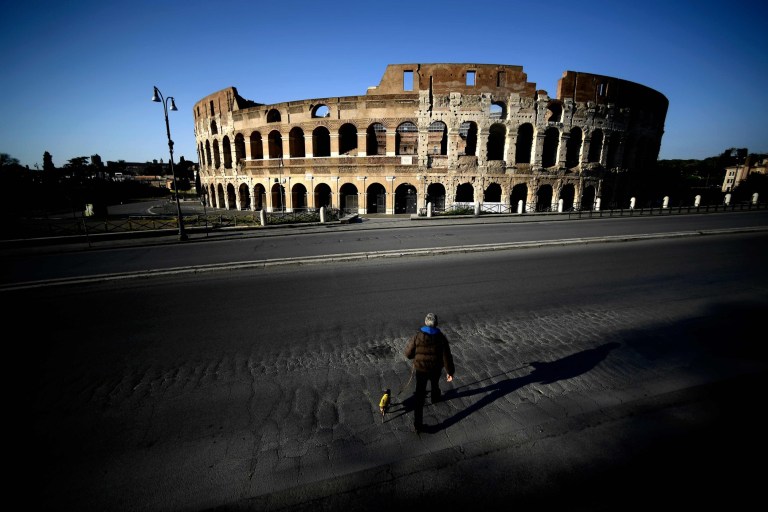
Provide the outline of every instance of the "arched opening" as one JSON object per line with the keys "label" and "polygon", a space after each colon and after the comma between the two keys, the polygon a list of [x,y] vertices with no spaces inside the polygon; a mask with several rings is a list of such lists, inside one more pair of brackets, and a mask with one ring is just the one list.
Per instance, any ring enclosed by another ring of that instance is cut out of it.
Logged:
{"label": "arched opening", "polygon": [[302,211],[307,209],[307,190],[304,185],[299,183],[294,185],[291,190],[292,202],[291,201],[293,211]]}
{"label": "arched opening", "polygon": [[413,155],[417,154],[418,142],[418,131],[416,125],[411,122],[404,122],[397,127],[396,132],[396,155]]}
{"label": "arched opening", "polygon": [[563,211],[565,212],[574,210],[575,192],[575,188],[573,184],[565,184],[560,191],[560,199],[563,203]]}
{"label": "arched opening", "polygon": [[441,121],[433,121],[428,128],[428,153],[431,155],[447,155],[447,125]]}
{"label": "arched opening", "polygon": [[228,169],[232,168],[232,162],[231,147],[230,140],[228,136],[224,136],[222,141],[224,161],[224,167]]}
{"label": "arched opening", "polygon": [[541,212],[548,212],[552,210],[552,206],[553,190],[551,185],[545,184],[547,185],[542,185],[538,188],[537,193],[536,211]]}
{"label": "arched opening", "polygon": [[330,134],[329,130],[323,126],[319,126],[313,130],[312,139],[313,157],[329,157],[331,153]]}
{"label": "arched opening", "polygon": [[212,164],[211,151],[210,141],[206,140],[205,144],[205,148],[207,167],[211,167]]}
{"label": "arched opening", "polygon": [[487,146],[487,158],[489,161],[496,160],[504,160],[504,150],[506,134],[506,128],[503,124],[495,123],[489,128],[489,132]]}
{"label": "arched opening", "polygon": [[323,207],[330,208],[332,204],[332,191],[329,185],[324,183],[320,183],[315,187],[314,192],[314,203],[315,207],[319,209]]}
{"label": "arched opening", "polygon": [[515,162],[519,164],[530,164],[533,145],[533,126],[529,123],[524,123],[518,127],[517,133],[516,146]]}
{"label": "arched opening", "polygon": [[373,183],[367,187],[367,200],[366,209],[367,213],[386,213],[386,189],[381,183]]}
{"label": "arched opening", "polygon": [[386,129],[382,123],[374,123],[368,127],[366,137],[366,152],[368,156],[386,155]]}
{"label": "arched opening", "polygon": [[350,183],[345,183],[340,187],[339,192],[340,209],[346,214],[356,214],[359,212],[358,205],[358,191],[356,186]]}
{"label": "arched opening", "polygon": [[357,129],[353,124],[345,123],[339,129],[339,155],[346,155],[357,156]]}
{"label": "arched opening", "polygon": [[213,146],[214,160],[214,164],[215,168],[219,168],[221,164],[220,155],[219,145],[218,140],[214,139]]}
{"label": "arched opening", "polygon": [[238,193],[240,201],[240,206],[241,210],[251,210],[251,203],[250,192],[246,184],[241,184],[238,188]]}
{"label": "arched opening", "polygon": [[276,109],[270,109],[267,114],[266,119],[268,123],[281,122],[281,116],[280,112]]}
{"label": "arched opening", "polygon": [[522,200],[522,207],[521,212],[526,211],[526,207],[528,192],[528,188],[526,184],[521,183],[514,186],[510,197],[510,203],[513,210],[516,212]]}
{"label": "arched opening", "polygon": [[490,113],[489,117],[493,120],[502,120],[506,118],[506,105],[502,102],[495,101],[491,104],[490,109]]}
{"label": "arched opening", "polygon": [[235,137],[235,164],[236,164],[245,158],[245,147],[244,136],[239,133]]}
{"label": "arched opening", "polygon": [[275,177],[275,181],[278,181],[277,183],[273,183],[271,190],[272,210],[275,211],[285,211],[286,204],[285,195],[285,188]]}
{"label": "arched opening", "polygon": [[549,122],[560,122],[562,115],[562,105],[558,100],[550,101],[547,107],[548,111],[548,115],[547,120]]}
{"label": "arched opening", "polygon": [[214,207],[216,207],[217,203],[216,192],[216,187],[212,184],[211,184],[208,191],[209,202],[209,206]]}
{"label": "arched opening", "polygon": [[232,210],[236,210],[237,206],[236,199],[236,195],[235,188],[233,184],[228,184],[226,188],[227,198],[226,206],[227,204],[227,209]]}
{"label": "arched opening", "polygon": [[289,133],[289,154],[291,158],[301,158],[305,157],[305,139],[303,130],[299,127],[293,127]]}
{"label": "arched opening", "polygon": [[581,210],[590,211],[594,209],[596,196],[596,191],[594,186],[590,185],[585,187],[582,194],[580,208]]}
{"label": "arched opening", "polygon": [[433,211],[445,211],[445,201],[446,191],[444,186],[440,183],[432,183],[427,188],[427,196],[425,199],[425,203],[432,203]]}
{"label": "arched opening", "polygon": [[547,168],[555,166],[557,162],[557,156],[559,145],[560,133],[558,129],[553,127],[546,129],[542,155],[542,167]]}
{"label": "arched opening", "polygon": [[266,200],[266,190],[262,184],[256,184],[254,187],[254,192],[253,197],[254,203],[253,207],[254,211],[260,211],[265,208]]}
{"label": "arched opening", "polygon": [[215,121],[213,120],[212,119],[210,126],[210,130],[212,135],[217,135],[218,133],[217,125]]}
{"label": "arched opening", "polygon": [[460,203],[474,203],[474,187],[469,183],[464,183],[457,186],[455,197],[455,202]]}
{"label": "arched opening", "polygon": [[463,143],[463,152],[460,148],[460,154],[474,156],[476,155],[477,133],[477,124],[471,121],[466,121],[461,123],[459,133],[461,139]]}
{"label": "arched opening", "polygon": [[602,130],[597,129],[592,133],[590,142],[590,146],[588,156],[588,162],[593,163],[599,163],[601,160],[601,156],[603,145],[603,134]]}
{"label": "arched opening", "polygon": [[277,159],[283,157],[282,148],[282,137],[279,131],[274,130],[269,133],[268,138],[268,143],[269,159]]}
{"label": "arched opening", "polygon": [[575,127],[571,129],[569,138],[566,147],[566,168],[570,169],[578,166],[580,162],[581,149],[582,143],[582,133],[581,128]]}
{"label": "arched opening", "polygon": [[398,186],[395,190],[395,214],[400,214],[417,213],[417,192],[414,186],[406,183]]}
{"label": "arched opening", "polygon": [[484,192],[483,202],[494,203],[501,203],[501,188],[500,184],[496,183],[490,183]]}
{"label": "arched opening", "polygon": [[261,133],[257,131],[251,132],[250,141],[250,149],[251,159],[263,159],[263,145]]}
{"label": "arched opening", "polygon": [[319,104],[313,108],[311,118],[325,118],[330,116],[330,110],[328,106],[323,104]]}
{"label": "arched opening", "polygon": [[223,185],[219,183],[218,187],[217,192],[216,198],[217,196],[217,207],[220,208],[224,209],[226,205],[225,195],[225,191]]}

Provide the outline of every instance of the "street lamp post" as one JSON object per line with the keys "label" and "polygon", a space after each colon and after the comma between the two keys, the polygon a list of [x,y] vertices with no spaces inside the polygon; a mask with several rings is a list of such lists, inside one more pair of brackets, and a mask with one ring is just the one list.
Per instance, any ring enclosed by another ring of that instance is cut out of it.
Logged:
{"label": "street lamp post", "polygon": [[180,241],[186,241],[188,237],[185,231],[183,218],[180,205],[179,192],[174,168],[173,153],[173,142],[170,133],[168,115],[168,102],[170,99],[170,111],[177,111],[173,97],[164,98],[159,90],[155,85],[152,100],[154,102],[161,102],[163,105],[170,157],[170,168],[172,173],[174,186],[174,192],[176,201]]}

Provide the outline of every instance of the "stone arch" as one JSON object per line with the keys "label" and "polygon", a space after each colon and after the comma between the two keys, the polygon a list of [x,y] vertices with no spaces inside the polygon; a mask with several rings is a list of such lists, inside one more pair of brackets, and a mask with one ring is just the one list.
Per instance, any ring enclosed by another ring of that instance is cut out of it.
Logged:
{"label": "stone arch", "polygon": [[210,167],[212,166],[212,162],[211,149],[210,141],[206,140],[205,143],[205,154],[207,166]]}
{"label": "stone arch", "polygon": [[281,133],[277,130],[272,130],[268,135],[268,143],[269,159],[275,159],[283,157],[282,148],[282,137]]}
{"label": "stone arch", "polygon": [[558,151],[560,139],[560,133],[558,129],[554,127],[551,127],[546,130],[542,154],[542,166],[545,168],[556,166],[557,162]]}
{"label": "stone arch", "polygon": [[247,184],[243,183],[238,187],[238,194],[240,201],[240,208],[243,210],[250,210],[252,205],[251,206],[251,201],[250,192],[248,188]]}
{"label": "stone arch", "polygon": [[312,108],[311,115],[312,118],[326,118],[330,117],[330,110],[328,106],[324,104],[318,104]]}
{"label": "stone arch", "polygon": [[217,135],[218,133],[217,125],[215,120],[211,120],[210,129],[211,134],[213,135]]}
{"label": "stone arch", "polygon": [[474,186],[470,183],[462,183],[457,186],[456,191],[455,198],[455,202],[462,203],[474,203]]}
{"label": "stone arch", "polygon": [[517,131],[515,157],[515,163],[522,164],[531,164],[531,157],[533,146],[533,133],[534,133],[532,124],[528,123],[524,123],[518,127]]}
{"label": "stone arch", "polygon": [[232,161],[231,146],[229,137],[225,135],[222,140],[224,167],[228,169],[232,168]]}
{"label": "stone arch", "polygon": [[563,186],[560,191],[559,196],[559,200],[562,200],[563,204],[563,211],[571,211],[574,209],[575,201],[575,187],[572,183],[568,183]]}
{"label": "stone arch", "polygon": [[413,155],[417,154],[418,146],[418,130],[416,126],[413,122],[407,121],[400,124],[396,129],[396,155]]}
{"label": "stone arch", "polygon": [[577,167],[580,163],[580,158],[582,143],[582,130],[578,127],[573,127],[570,132],[570,136],[566,145],[566,168],[570,169]]}
{"label": "stone arch", "polygon": [[589,185],[584,188],[581,199],[580,204],[580,209],[589,211],[594,209],[596,196],[596,190],[593,185]]}
{"label": "stone arch", "polygon": [[216,189],[215,184],[211,183],[207,190],[207,194],[209,199],[208,201],[208,205],[212,207],[216,207]]}
{"label": "stone arch", "polygon": [[305,139],[303,130],[297,126],[291,129],[289,133],[289,154],[291,158],[301,158],[305,157]]}
{"label": "stone arch", "polygon": [[476,123],[472,121],[466,121],[461,123],[459,130],[459,134],[464,146],[463,151],[460,151],[460,154],[474,156],[476,155],[477,135],[478,128]]}
{"label": "stone arch", "polygon": [[369,185],[367,189],[367,196],[366,209],[367,213],[386,213],[386,188],[380,183],[376,182]]}
{"label": "stone arch", "polygon": [[285,187],[276,179],[271,188],[272,211],[285,211],[286,206]]}
{"label": "stone arch", "polygon": [[214,168],[219,168],[221,164],[220,157],[220,153],[218,140],[214,139],[213,144]]}
{"label": "stone arch", "polygon": [[506,119],[507,113],[506,104],[501,101],[493,101],[490,106],[489,117],[493,120],[502,120]]}
{"label": "stone arch", "polygon": [[339,136],[339,155],[349,155],[356,156],[358,144],[357,135],[357,128],[354,124],[346,123],[340,127],[338,132]]}
{"label": "stone arch", "polygon": [[320,183],[315,186],[314,193],[314,204],[317,209],[323,207],[330,208],[332,205],[332,191],[329,185],[325,183]]}
{"label": "stone arch", "polygon": [[425,203],[432,203],[433,209],[435,211],[443,211],[445,207],[446,190],[442,183],[431,183],[427,188],[427,196],[425,199]]}
{"label": "stone arch", "polygon": [[222,208],[226,208],[225,192],[223,184],[219,184],[218,187],[216,196],[217,198],[217,206],[215,207]]}
{"label": "stone arch", "polygon": [[483,198],[483,202],[497,203],[501,203],[501,185],[495,182],[491,182],[485,190]]}
{"label": "stone arch", "polygon": [[266,118],[267,123],[272,123],[281,122],[281,115],[279,111],[279,110],[272,108],[274,109],[270,109],[267,113]]}
{"label": "stone arch", "polygon": [[345,213],[349,213],[354,214],[358,213],[358,191],[356,186],[351,183],[344,183],[339,190],[339,208]]}
{"label": "stone arch", "polygon": [[395,188],[395,196],[394,213],[398,214],[417,213],[417,192],[415,187],[408,183],[404,183]]}
{"label": "stone arch", "polygon": [[262,184],[259,183],[254,186],[253,197],[253,211],[259,211],[265,209],[266,197],[266,190]]}
{"label": "stone arch", "polygon": [[510,197],[510,203],[513,210],[517,212],[518,204],[522,200],[522,211],[525,211],[527,202],[528,194],[528,186],[524,183],[519,183],[513,187]]}
{"label": "stone arch", "polygon": [[292,187],[291,194],[291,203],[293,211],[297,211],[306,210],[308,206],[307,201],[307,190],[305,186],[301,183],[297,183]]}
{"label": "stone arch", "polygon": [[552,210],[553,190],[552,186],[549,184],[545,184],[538,187],[536,194],[536,212],[547,212]]}
{"label": "stone arch", "polygon": [[370,125],[367,130],[366,135],[366,154],[369,156],[386,155],[386,127],[381,123],[376,122]]}
{"label": "stone arch", "polygon": [[245,158],[245,144],[244,137],[241,133],[237,133],[235,137],[235,145],[234,143],[235,151],[235,162],[236,164]]}
{"label": "stone arch", "polygon": [[603,147],[603,133],[601,129],[597,129],[592,132],[590,142],[590,146],[588,154],[588,163],[599,163],[601,160],[601,155]]}
{"label": "stone arch", "polygon": [[331,153],[330,134],[329,130],[324,126],[318,126],[313,130],[312,137],[313,157],[329,157]]}
{"label": "stone arch", "polygon": [[227,209],[232,210],[237,210],[236,193],[235,187],[232,183],[228,183],[226,187],[227,200],[226,205]]}
{"label": "stone arch", "polygon": [[548,103],[547,108],[548,112],[547,119],[548,122],[562,122],[562,111],[563,113],[562,103],[558,100],[552,100]]}
{"label": "stone arch", "polygon": [[504,160],[504,153],[506,134],[506,127],[500,123],[495,123],[490,126],[489,131],[487,145],[487,160]]}
{"label": "stone arch", "polygon": [[250,141],[250,149],[251,159],[263,159],[263,145],[261,133],[257,131],[251,132]]}
{"label": "stone arch", "polygon": [[428,128],[428,145],[427,150],[430,155],[447,155],[447,127],[445,123],[441,121],[433,121]]}

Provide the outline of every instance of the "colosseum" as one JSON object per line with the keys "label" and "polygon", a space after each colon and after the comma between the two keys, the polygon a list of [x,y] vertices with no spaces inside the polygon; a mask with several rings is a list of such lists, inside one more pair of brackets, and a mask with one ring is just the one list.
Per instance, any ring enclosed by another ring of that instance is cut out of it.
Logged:
{"label": "colosseum", "polygon": [[658,156],[668,105],[667,97],[652,89],[623,79],[566,70],[558,82],[556,99],[529,81],[522,67],[504,64],[389,64],[378,86],[369,87],[365,95],[298,100],[268,105],[242,98],[232,86],[201,99],[194,107],[195,134],[200,166],[199,176],[209,207],[270,212],[312,210],[324,207],[357,214],[413,214],[469,207],[490,212],[566,211],[598,208],[609,176],[654,164]]}

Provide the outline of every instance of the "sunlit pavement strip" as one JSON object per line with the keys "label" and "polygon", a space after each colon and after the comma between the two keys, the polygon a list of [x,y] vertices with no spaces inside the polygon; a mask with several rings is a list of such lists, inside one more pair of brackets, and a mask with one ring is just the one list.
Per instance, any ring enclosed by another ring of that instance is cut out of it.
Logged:
{"label": "sunlit pavement strip", "polygon": [[435,255],[498,251],[506,250],[603,243],[628,242],[667,238],[676,238],[696,236],[732,234],[767,231],[768,226],[715,230],[702,230],[681,232],[659,233],[582,238],[456,246],[400,250],[335,254],[289,258],[283,258],[179,267],[97,275],[34,281],[0,285],[0,291],[6,291],[63,285],[79,284],[197,273],[247,269],[262,269],[271,267],[295,265],[306,265],[404,257],[431,256]]}

